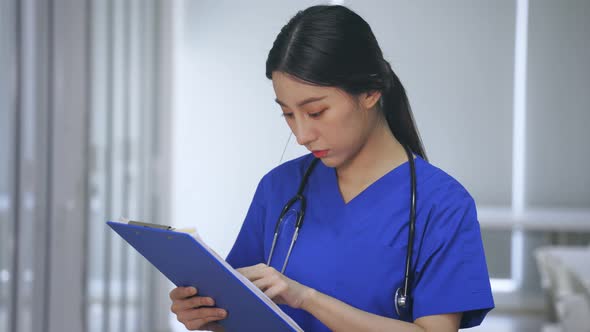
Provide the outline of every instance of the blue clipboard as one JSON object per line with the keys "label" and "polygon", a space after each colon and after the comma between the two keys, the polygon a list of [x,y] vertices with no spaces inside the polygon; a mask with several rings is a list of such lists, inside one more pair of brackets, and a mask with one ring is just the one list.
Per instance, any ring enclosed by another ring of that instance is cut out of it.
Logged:
{"label": "blue clipboard", "polygon": [[250,288],[232,272],[232,268],[204,245],[187,233],[177,232],[166,226],[143,224],[141,225],[109,221],[106,223],[171,281],[178,287],[193,286],[199,290],[199,295],[212,297],[215,301],[217,307],[227,310],[228,316],[224,319],[217,322],[228,331],[303,331],[292,319],[283,312],[259,290]]}

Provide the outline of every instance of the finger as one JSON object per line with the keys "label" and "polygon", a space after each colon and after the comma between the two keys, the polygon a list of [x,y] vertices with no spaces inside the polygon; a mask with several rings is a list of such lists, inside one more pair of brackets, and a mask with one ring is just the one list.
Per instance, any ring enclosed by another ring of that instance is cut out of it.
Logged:
{"label": "finger", "polygon": [[244,267],[236,269],[238,272],[243,273],[251,273],[255,271],[259,271],[268,268],[268,266],[267,265],[263,263],[260,263],[252,266]]}
{"label": "finger", "polygon": [[171,300],[183,299],[197,294],[197,289],[193,287],[178,287],[174,289],[169,293],[169,295]]}
{"label": "finger", "polygon": [[201,327],[203,330],[207,330],[215,332],[225,332],[225,328],[223,326],[216,322],[211,322],[206,324]]}
{"label": "finger", "polygon": [[269,276],[252,281],[254,285],[263,291],[264,291],[273,285],[278,279],[278,277],[273,275],[274,276]]}
{"label": "finger", "polygon": [[171,307],[171,312],[177,313],[184,310],[202,307],[203,306],[214,306],[215,302],[212,298],[208,297],[201,297],[197,296],[195,297],[183,300],[175,300]]}
{"label": "finger", "polygon": [[273,285],[265,291],[264,292],[269,298],[274,300],[277,296],[281,294],[285,289],[285,285],[281,283],[279,283]]}
{"label": "finger", "polygon": [[240,269],[238,269],[238,273],[239,272],[251,281],[256,280],[262,278],[267,275],[270,274],[277,272],[274,268],[266,266],[265,264],[259,264],[257,265]]}
{"label": "finger", "polygon": [[227,315],[227,311],[223,309],[217,308],[200,308],[198,309],[191,309],[183,311],[177,314],[177,318],[180,322],[185,323],[195,320],[212,318],[217,320],[225,318]]}
{"label": "finger", "polygon": [[191,321],[184,323],[185,327],[189,330],[204,330],[202,329],[213,331],[223,331],[223,329],[220,324],[213,323],[219,320],[223,319],[224,318],[216,317],[206,317],[208,318],[199,319]]}

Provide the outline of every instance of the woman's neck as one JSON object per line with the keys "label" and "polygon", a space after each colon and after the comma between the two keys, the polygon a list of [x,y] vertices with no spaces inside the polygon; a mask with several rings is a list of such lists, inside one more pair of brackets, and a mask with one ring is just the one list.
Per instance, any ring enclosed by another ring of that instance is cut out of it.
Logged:
{"label": "woman's neck", "polygon": [[387,123],[384,119],[377,123],[375,128],[371,132],[365,143],[358,152],[355,157],[345,164],[337,168],[338,181],[343,195],[345,190],[353,192],[349,196],[356,196],[355,193],[359,193],[383,176],[400,165],[407,161],[407,156],[403,147],[394,136],[389,128]]}

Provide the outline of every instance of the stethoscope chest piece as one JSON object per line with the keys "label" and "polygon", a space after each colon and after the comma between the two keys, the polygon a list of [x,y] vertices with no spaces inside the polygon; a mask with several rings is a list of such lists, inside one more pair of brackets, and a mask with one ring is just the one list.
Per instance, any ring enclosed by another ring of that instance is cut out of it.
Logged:
{"label": "stethoscope chest piece", "polygon": [[398,315],[399,318],[404,319],[407,317],[408,311],[408,307],[409,305],[407,300],[408,300],[407,296],[404,295],[403,292],[402,288],[397,288],[397,289],[394,296],[394,300],[395,310]]}

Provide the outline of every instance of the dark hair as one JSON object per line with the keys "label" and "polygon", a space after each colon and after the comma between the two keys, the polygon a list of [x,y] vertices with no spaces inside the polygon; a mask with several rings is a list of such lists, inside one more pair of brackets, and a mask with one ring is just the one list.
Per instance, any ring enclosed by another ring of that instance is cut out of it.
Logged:
{"label": "dark hair", "polygon": [[400,143],[407,146],[415,153],[426,159],[425,151],[414,121],[410,105],[404,88],[388,62],[383,58],[383,54],[369,25],[365,20],[348,8],[338,5],[321,5],[310,7],[297,13],[280,31],[269,53],[266,65],[266,76],[271,80],[273,71],[281,71],[309,83],[321,86],[331,86],[339,88],[352,95],[358,95],[365,92],[379,91],[383,94],[380,103],[381,109],[393,134]]}

